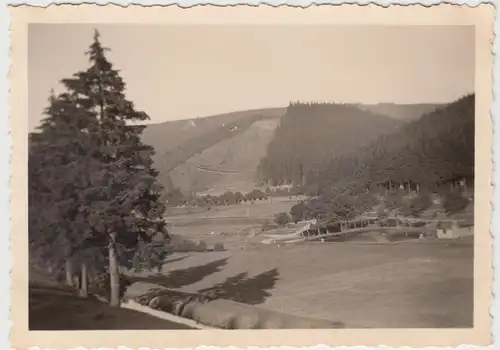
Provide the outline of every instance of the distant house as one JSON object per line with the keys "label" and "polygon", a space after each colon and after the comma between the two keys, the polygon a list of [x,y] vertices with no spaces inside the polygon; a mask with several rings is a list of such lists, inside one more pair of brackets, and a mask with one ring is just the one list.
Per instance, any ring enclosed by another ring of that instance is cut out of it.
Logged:
{"label": "distant house", "polygon": [[440,239],[454,239],[463,237],[473,235],[473,227],[461,227],[459,222],[455,221],[440,221],[437,226],[437,237]]}

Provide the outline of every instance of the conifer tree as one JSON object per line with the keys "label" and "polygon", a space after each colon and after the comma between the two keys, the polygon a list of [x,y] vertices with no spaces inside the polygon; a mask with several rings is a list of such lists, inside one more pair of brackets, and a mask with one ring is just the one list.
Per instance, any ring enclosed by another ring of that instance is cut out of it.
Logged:
{"label": "conifer tree", "polygon": [[[44,203],[50,203],[53,213],[40,213],[46,222],[35,222],[47,232],[37,240],[39,246],[48,246],[59,239],[65,248],[64,259],[74,256],[84,263],[92,253],[95,259],[107,261],[110,284],[110,304],[118,306],[120,297],[119,264],[128,264],[134,255],[146,259],[150,258],[138,253],[141,242],[159,247],[158,238],[152,244],[152,238],[160,235],[165,239],[169,238],[163,218],[164,206],[159,201],[161,187],[156,183],[157,172],[152,167],[153,148],[142,144],[141,136],[144,126],[139,123],[148,119],[146,114],[136,110],[133,103],[125,98],[125,84],[119,73],[105,57],[106,48],[101,45],[97,30],[88,53],[90,64],[88,69],[74,74],[71,78],[62,80],[67,92],[52,99],[47,112],[49,116],[40,127],[39,132],[32,135],[30,143],[30,176],[35,180],[30,187],[30,198],[33,204],[33,213],[43,210]],[[37,217],[30,212],[30,217]],[[87,270],[84,264],[82,271]]]}
{"label": "conifer tree", "polygon": [[57,96],[52,92],[49,102],[49,106],[45,111],[46,117],[36,132],[30,135],[29,144],[29,232],[31,247],[42,253],[41,259],[50,259],[55,266],[65,261],[66,278],[68,284],[72,284],[72,260],[75,256],[76,250],[81,247],[81,240],[86,229],[85,225],[76,225],[75,221],[78,215],[79,203],[78,193],[84,183],[83,177],[89,169],[84,169],[82,161],[85,157],[85,148],[90,145],[87,134],[81,132],[90,122],[84,110],[80,110],[74,99],[68,93]]}
{"label": "conifer tree", "polygon": [[133,103],[125,98],[125,83],[119,73],[107,59],[104,53],[109,50],[101,45],[97,30],[93,42],[88,53],[90,66],[87,70],[74,74],[72,78],[63,81],[68,90],[81,97],[81,106],[96,116],[97,123],[91,132],[94,133],[96,141],[93,159],[99,164],[91,179],[91,186],[82,193],[85,205],[81,208],[82,218],[93,225],[89,236],[95,246],[107,246],[108,271],[110,276],[110,304],[119,305],[119,261],[123,261],[126,255],[134,254],[139,241],[151,241],[151,237],[155,236],[160,229],[166,233],[163,220],[164,206],[159,202],[160,188],[156,181],[157,171],[152,168],[153,148],[143,144],[140,137],[145,126],[136,124],[150,118],[145,113],[136,110]]}

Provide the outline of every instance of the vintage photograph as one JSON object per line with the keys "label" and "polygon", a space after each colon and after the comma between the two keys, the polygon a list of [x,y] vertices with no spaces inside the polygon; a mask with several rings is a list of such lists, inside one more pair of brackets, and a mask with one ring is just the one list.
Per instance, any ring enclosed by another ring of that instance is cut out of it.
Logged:
{"label": "vintage photograph", "polygon": [[489,235],[488,230],[477,231],[478,220],[488,229],[489,216],[477,216],[477,199],[486,198],[478,183],[478,157],[489,158],[491,154],[478,155],[478,120],[490,117],[477,114],[476,31],[475,25],[303,24],[205,24],[89,23],[28,23],[27,28],[27,119],[25,129],[27,172],[26,211],[29,260],[27,301],[29,331],[324,329],[471,329],[475,327],[475,261],[478,235]]}

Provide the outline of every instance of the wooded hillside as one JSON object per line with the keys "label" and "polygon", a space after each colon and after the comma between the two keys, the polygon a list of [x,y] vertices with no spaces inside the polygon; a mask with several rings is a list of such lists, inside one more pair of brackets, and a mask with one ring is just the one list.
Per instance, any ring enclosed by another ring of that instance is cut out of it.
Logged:
{"label": "wooded hillside", "polygon": [[400,127],[398,132],[382,136],[354,154],[336,158],[323,167],[318,178],[320,187],[324,189],[344,182],[357,183],[362,186],[385,182],[400,183],[418,183],[420,187],[434,187],[439,184],[464,178],[472,184],[474,176],[474,95],[469,95],[438,109],[418,119]]}
{"label": "wooded hillside", "polygon": [[366,110],[376,114],[388,116],[395,119],[403,121],[411,121],[417,119],[426,114],[430,113],[439,108],[443,107],[446,104],[405,104],[383,103],[376,104],[356,104],[355,106],[363,110]]}
{"label": "wooded hillside", "polygon": [[394,132],[402,123],[394,119],[365,111],[353,106],[333,103],[291,103],[281,121],[274,138],[269,145],[267,155],[260,163],[260,175],[263,181],[268,182],[273,186],[292,182],[297,185],[312,181],[323,164],[329,160],[368,144],[382,135]]}

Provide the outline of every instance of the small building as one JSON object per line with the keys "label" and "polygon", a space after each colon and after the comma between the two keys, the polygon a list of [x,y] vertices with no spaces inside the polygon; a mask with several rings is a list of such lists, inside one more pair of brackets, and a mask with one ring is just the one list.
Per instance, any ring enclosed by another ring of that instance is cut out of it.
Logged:
{"label": "small building", "polygon": [[454,239],[463,237],[473,235],[473,227],[461,227],[459,222],[452,220],[448,221],[440,221],[437,226],[437,238],[442,239]]}

